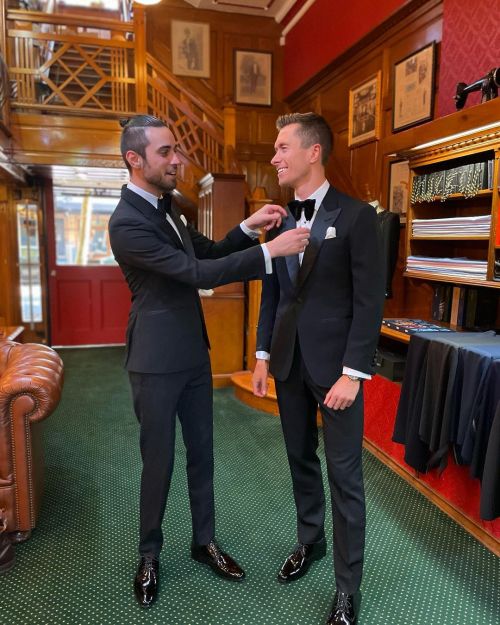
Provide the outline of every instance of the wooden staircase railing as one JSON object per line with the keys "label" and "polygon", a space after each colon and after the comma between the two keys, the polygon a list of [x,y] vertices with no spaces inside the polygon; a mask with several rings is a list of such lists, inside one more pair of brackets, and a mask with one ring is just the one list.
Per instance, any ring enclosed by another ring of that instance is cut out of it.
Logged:
{"label": "wooden staircase railing", "polygon": [[102,18],[85,19],[85,27],[81,27],[81,17],[73,15],[58,15],[20,10],[6,10],[6,56],[12,88],[11,107],[18,112],[42,112],[46,114],[68,114],[92,117],[126,117],[139,113],[149,113],[164,119],[174,131],[179,142],[184,164],[184,181],[187,185],[197,181],[208,172],[234,172],[232,153],[236,137],[234,107],[228,106],[219,112],[186,89],[182,83],[146,51],[145,13],[143,8],[135,5],[133,22],[123,22]]}

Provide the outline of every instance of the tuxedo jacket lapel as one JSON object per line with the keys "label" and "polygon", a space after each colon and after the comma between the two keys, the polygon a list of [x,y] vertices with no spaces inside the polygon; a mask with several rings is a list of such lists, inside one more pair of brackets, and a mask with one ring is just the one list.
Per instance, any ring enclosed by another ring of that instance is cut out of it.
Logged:
{"label": "tuxedo jacket lapel", "polygon": [[[139,210],[144,216],[162,229],[169,237],[171,239],[174,246],[180,249],[185,249],[182,243],[174,229],[162,213],[149,202],[136,193],[124,186],[122,189],[122,198]],[[183,224],[181,222],[182,228],[184,228]]]}
{"label": "tuxedo jacket lapel", "polygon": [[194,249],[189,232],[187,228],[184,224],[180,218],[177,206],[173,201],[172,206],[171,215],[181,237],[184,249],[189,256],[195,257]]}
{"label": "tuxedo jacket lapel", "polygon": [[[293,285],[295,285],[300,267],[299,262],[299,258],[297,254],[285,257],[286,259],[286,263],[290,279]],[[288,208],[287,209],[288,215],[282,226],[281,233],[296,228],[296,220],[291,214]]]}
{"label": "tuxedo jacket lapel", "polygon": [[312,227],[309,242],[304,253],[302,263],[299,270],[297,278],[297,289],[303,285],[313,266],[320,249],[324,241],[327,229],[334,224],[341,211],[341,207],[338,204],[337,198],[334,191],[331,187],[317,212]]}

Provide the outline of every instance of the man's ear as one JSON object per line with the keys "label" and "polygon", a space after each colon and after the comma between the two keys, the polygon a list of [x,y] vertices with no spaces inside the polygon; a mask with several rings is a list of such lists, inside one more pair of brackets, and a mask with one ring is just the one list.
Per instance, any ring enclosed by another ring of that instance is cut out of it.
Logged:
{"label": "man's ear", "polygon": [[133,169],[142,169],[143,165],[143,158],[136,152],[132,150],[128,150],[125,155],[125,157],[127,161],[132,168]]}
{"label": "man's ear", "polygon": [[318,142],[317,144],[313,144],[310,149],[311,149],[311,153],[310,160],[311,163],[314,163],[321,159],[321,146]]}

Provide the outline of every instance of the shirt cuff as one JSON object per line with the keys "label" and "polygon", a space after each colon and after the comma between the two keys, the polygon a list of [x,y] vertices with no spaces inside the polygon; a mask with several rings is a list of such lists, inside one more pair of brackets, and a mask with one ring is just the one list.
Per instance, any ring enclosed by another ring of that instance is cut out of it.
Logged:
{"label": "shirt cuff", "polygon": [[264,351],[257,351],[255,355],[257,359],[262,360],[267,360],[267,362],[270,358],[270,354],[268,352]]}
{"label": "shirt cuff", "polygon": [[272,259],[268,250],[267,246],[264,242],[261,246],[264,255],[265,263],[266,274],[272,274],[273,272],[272,263]]}
{"label": "shirt cuff", "polygon": [[342,372],[343,374],[348,375],[352,375],[360,378],[369,380],[373,377],[369,374],[368,374],[352,369],[348,367],[344,366]]}
{"label": "shirt cuff", "polygon": [[260,230],[253,230],[249,228],[248,227],[243,220],[240,224],[240,227],[244,233],[252,239],[254,240],[259,238],[260,234]]}

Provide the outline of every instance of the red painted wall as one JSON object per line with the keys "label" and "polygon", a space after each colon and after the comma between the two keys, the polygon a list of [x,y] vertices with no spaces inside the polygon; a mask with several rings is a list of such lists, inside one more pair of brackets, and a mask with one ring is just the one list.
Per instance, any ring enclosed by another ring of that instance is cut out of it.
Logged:
{"label": "red painted wall", "polygon": [[[500,0],[444,0],[444,14],[439,85],[438,114],[442,116],[455,111],[454,97],[457,82],[473,83],[487,73],[490,69],[500,66]],[[468,95],[466,106],[478,104],[481,97],[479,92]]]}
{"label": "red painted wall", "polygon": [[408,0],[343,0],[335,2],[331,0],[316,0],[297,24],[286,36],[284,55],[284,83],[285,97],[291,93],[343,52],[383,21],[404,4]]}

